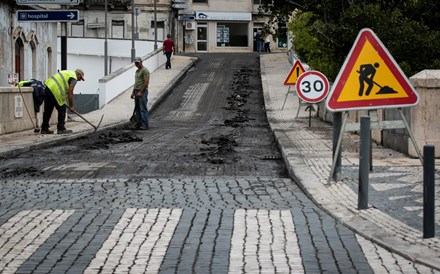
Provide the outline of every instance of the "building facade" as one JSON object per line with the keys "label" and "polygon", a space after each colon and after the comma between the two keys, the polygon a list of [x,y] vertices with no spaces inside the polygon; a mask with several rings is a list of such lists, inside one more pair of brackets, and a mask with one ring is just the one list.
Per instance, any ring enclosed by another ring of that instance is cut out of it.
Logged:
{"label": "building facade", "polygon": [[[134,39],[154,41],[160,46],[169,33],[175,42],[178,52],[192,53],[197,52],[248,52],[257,51],[256,33],[261,33],[267,21],[267,16],[258,13],[259,0],[139,0],[83,0],[76,8],[80,10],[80,21],[69,24],[68,32],[71,37],[105,38],[105,36],[116,39]],[[271,48],[275,51],[288,50],[286,29],[284,26],[279,36],[271,40]]]}
{"label": "building facade", "polygon": [[17,17],[17,10],[22,9],[43,9],[46,7],[40,6],[18,6],[15,0],[4,0],[0,2],[0,85],[1,87],[10,86],[12,81],[18,81],[32,79],[45,80],[56,71],[57,67],[56,53],[57,49],[57,23],[39,22],[18,22]]}
{"label": "building facade", "polygon": [[[259,13],[258,9],[259,5],[259,1],[240,0],[236,1],[228,0],[192,0],[188,5],[188,9],[177,9],[177,33],[183,37],[183,47],[185,52],[250,52],[258,50],[258,36],[263,37],[263,30],[267,21],[268,17]],[[270,46],[273,51],[287,50],[287,35],[282,35],[276,39],[270,38]],[[270,26],[269,29],[274,27],[276,26]]]}

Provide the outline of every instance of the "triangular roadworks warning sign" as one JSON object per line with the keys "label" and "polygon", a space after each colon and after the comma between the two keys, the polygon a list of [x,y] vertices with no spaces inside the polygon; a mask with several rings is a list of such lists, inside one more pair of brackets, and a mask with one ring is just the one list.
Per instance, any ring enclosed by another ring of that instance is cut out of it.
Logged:
{"label": "triangular roadworks warning sign", "polygon": [[333,85],[326,102],[327,108],[331,111],[340,111],[366,109],[393,108],[416,105],[419,100],[418,94],[391,55],[379,39],[371,29],[362,29],[359,33],[355,42],[340,71]]}
{"label": "triangular roadworks warning sign", "polygon": [[298,59],[294,64],[284,82],[284,85],[295,85],[297,80],[301,74],[305,72],[305,71],[300,61]]}

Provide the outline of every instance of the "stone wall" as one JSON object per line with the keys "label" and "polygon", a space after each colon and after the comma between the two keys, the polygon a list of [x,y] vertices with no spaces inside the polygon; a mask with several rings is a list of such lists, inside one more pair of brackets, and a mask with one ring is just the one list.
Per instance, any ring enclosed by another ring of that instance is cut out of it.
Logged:
{"label": "stone wall", "polygon": [[[15,87],[9,87],[1,88],[0,86],[0,107],[1,111],[0,120],[0,134],[5,134],[13,132],[22,131],[26,129],[30,129],[41,126],[44,103],[40,108],[40,112],[36,114],[34,110],[33,93],[33,88],[29,87],[23,87],[19,89]],[[55,108],[49,123],[54,124],[57,120],[57,112]],[[38,119],[38,124],[37,121],[36,116]]]}

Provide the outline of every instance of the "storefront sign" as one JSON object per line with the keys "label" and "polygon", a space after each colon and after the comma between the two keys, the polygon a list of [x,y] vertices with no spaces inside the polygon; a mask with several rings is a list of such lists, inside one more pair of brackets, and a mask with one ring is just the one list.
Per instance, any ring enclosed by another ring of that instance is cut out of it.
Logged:
{"label": "storefront sign", "polygon": [[228,21],[251,21],[252,17],[251,13],[227,12],[196,12],[196,20],[203,20]]}

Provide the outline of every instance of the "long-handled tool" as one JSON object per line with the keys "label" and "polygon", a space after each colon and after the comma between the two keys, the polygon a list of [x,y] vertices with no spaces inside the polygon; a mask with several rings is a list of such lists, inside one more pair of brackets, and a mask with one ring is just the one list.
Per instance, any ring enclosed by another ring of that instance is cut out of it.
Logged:
{"label": "long-handled tool", "polygon": [[80,114],[77,111],[73,110],[72,112],[79,116],[82,119],[90,125],[95,129],[94,132],[96,132],[100,125],[103,119],[103,115],[104,116],[103,114],[97,126],[94,125],[86,119]]}
{"label": "long-handled tool", "polygon": [[18,85],[17,85],[25,107],[32,124],[33,128],[34,128],[34,132],[40,132],[40,128],[38,126],[38,120],[36,121],[36,125],[34,124],[33,119],[30,113],[28,108],[23,94],[21,90],[21,87]]}

